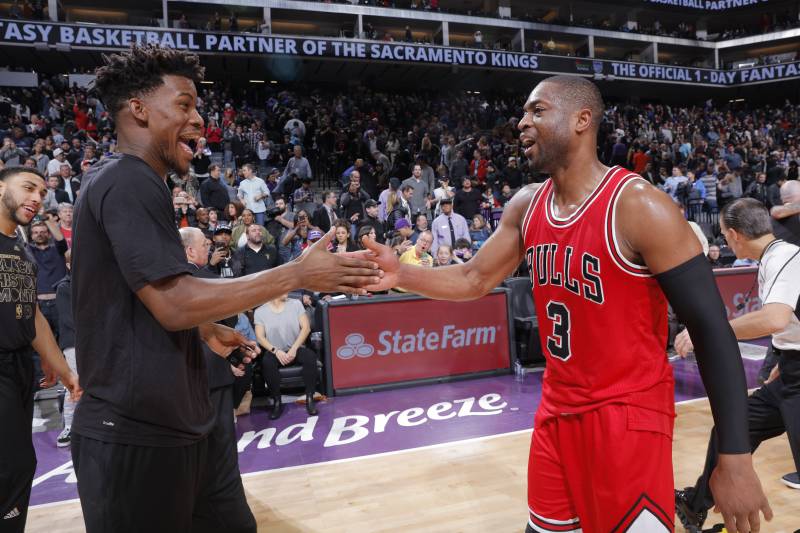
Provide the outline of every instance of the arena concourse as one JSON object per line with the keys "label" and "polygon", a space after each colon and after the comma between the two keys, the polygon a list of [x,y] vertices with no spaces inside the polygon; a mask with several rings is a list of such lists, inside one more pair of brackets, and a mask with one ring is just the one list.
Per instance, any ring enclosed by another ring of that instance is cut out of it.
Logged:
{"label": "arena concourse", "polygon": [[[140,44],[197,54],[205,71],[192,100],[203,123],[200,137],[184,144],[193,153],[187,173],[170,167],[163,177],[172,203],[165,235],[182,243],[194,276],[232,281],[297,263],[331,231],[330,253],[372,258],[368,239],[383,245],[421,277],[474,260],[513,214],[515,198],[551,186],[550,176],[532,162],[525,121],[539,113],[530,92],[549,76],[577,76],[597,86],[604,102],[596,114],[596,158],[609,169],[607,181],[636,173],[659,198],[678,208],[700,243],[730,321],[762,311],[758,256],[745,258],[722,211],[750,198],[762,204],[780,241],[800,246],[800,11],[795,0],[617,0],[606,2],[507,0],[259,0],[117,0],[3,0],[0,9],[0,168],[29,167],[46,178],[40,209],[29,225],[19,225],[19,245],[29,250],[37,265],[36,302],[72,369],[82,375],[75,334],[99,334],[65,298],[77,232],[73,226],[86,180],[127,149],[94,81],[107,56]],[[581,333],[566,310],[533,300],[535,286],[571,284],[569,247],[563,269],[555,249],[531,248],[506,279],[477,299],[419,296],[408,285],[356,293],[299,287],[223,321],[262,349],[252,361],[239,351],[209,374],[209,386],[231,396],[223,415],[236,421],[226,438],[259,532],[524,532],[577,531],[600,533],[588,518],[543,517],[530,507],[528,462],[534,420],[554,365],[566,365]],[[62,384],[34,390],[32,437],[37,459],[25,532],[86,532],[71,448],[77,440],[70,423],[76,408]],[[714,420],[703,377],[675,303],[659,323],[664,359],[674,378],[673,488],[691,487],[701,473]],[[775,517],[761,532],[800,532],[799,411],[785,406],[752,460]],[[789,318],[785,328],[739,341],[747,389],[766,388],[778,364],[800,354],[798,318]],[[613,531],[684,531],[679,500],[677,516],[639,502]],[[615,268],[584,257],[576,295],[604,302],[599,275]],[[13,302],[20,289],[0,254],[0,306]],[[622,257],[614,228],[604,238],[622,272],[646,272]],[[124,238],[145,248],[154,237],[130,217]],[[721,531],[722,517],[710,510],[704,524],[685,531]],[[0,508],[0,533],[23,511],[18,507]],[[96,294],[97,313],[115,312],[121,303]],[[620,331],[641,321],[638,309],[618,318]],[[606,201],[600,184],[577,210]],[[671,239],[666,228],[648,224],[648,239]],[[613,226],[617,199],[597,220]],[[520,231],[544,224],[526,212]],[[776,285],[792,295],[800,277]],[[45,375],[34,353],[35,384]],[[613,330],[592,349],[616,342]],[[13,460],[0,456],[0,466],[11,471]],[[116,216],[128,221],[123,203]],[[554,223],[573,224],[552,214]]]}

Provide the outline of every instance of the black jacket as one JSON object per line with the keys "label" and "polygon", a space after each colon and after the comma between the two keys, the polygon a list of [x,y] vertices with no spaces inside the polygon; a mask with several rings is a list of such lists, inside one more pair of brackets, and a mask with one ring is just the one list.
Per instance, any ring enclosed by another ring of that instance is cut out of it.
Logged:
{"label": "black jacket", "polygon": [[372,218],[367,215],[364,220],[360,221],[359,230],[365,226],[370,226],[374,228],[376,233],[377,238],[376,241],[383,245],[385,241],[386,227],[385,223],[376,218]]}
{"label": "black jacket", "polygon": [[[325,233],[330,230],[331,224],[326,207],[322,205],[313,212],[312,219],[312,224],[318,228]],[[334,215],[335,219],[340,217],[339,212],[334,208]]]}

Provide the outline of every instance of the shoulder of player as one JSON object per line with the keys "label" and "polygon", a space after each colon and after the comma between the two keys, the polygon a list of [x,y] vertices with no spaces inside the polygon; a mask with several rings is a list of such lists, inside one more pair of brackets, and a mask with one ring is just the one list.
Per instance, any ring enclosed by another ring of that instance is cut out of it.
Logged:
{"label": "shoulder of player", "polygon": [[653,228],[658,228],[659,234],[676,234],[681,235],[681,227],[690,232],[687,222],[670,196],[642,179],[634,179],[623,187],[615,207],[617,224],[616,231],[620,232],[621,239],[639,242],[643,239],[651,239],[653,235]]}

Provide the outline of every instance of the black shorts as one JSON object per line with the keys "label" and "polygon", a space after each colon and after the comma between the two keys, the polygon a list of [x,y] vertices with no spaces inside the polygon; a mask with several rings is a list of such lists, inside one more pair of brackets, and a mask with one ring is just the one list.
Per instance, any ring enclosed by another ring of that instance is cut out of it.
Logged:
{"label": "black shorts", "polygon": [[73,433],[72,454],[87,533],[123,532],[171,533],[178,532],[209,533],[213,532],[256,533],[256,524],[246,500],[239,470],[233,421],[232,388],[227,387],[212,391],[211,398],[217,413],[216,423],[210,435],[194,444],[180,447],[163,447],[141,446],[103,442]]}
{"label": "black shorts", "polygon": [[33,395],[34,378],[32,357],[29,350],[15,352],[0,352],[0,420],[4,429],[0,438],[0,532],[24,532],[31,489],[36,466],[36,459],[32,439]]}

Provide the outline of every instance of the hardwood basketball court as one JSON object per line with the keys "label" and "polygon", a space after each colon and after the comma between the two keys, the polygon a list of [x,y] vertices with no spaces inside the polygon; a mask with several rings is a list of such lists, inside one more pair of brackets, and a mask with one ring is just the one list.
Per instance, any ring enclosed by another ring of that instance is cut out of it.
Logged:
{"label": "hardwood basketball court", "polygon": [[[526,469],[531,430],[523,431],[404,451],[245,475],[244,484],[250,504],[259,524],[259,531],[274,533],[324,532],[329,533],[425,532],[518,533],[524,530],[526,519]],[[787,439],[783,436],[764,443],[755,455],[755,464],[775,514],[774,521],[762,525],[762,533],[791,533],[800,529],[800,492],[785,487],[780,481],[781,476],[794,470]],[[707,400],[702,399],[678,404],[673,451],[676,487],[692,484],[701,471],[710,427],[712,423]],[[71,502],[31,508],[27,531],[34,533],[75,533],[84,531],[79,503]],[[712,514],[706,524],[710,526],[719,515]]]}

